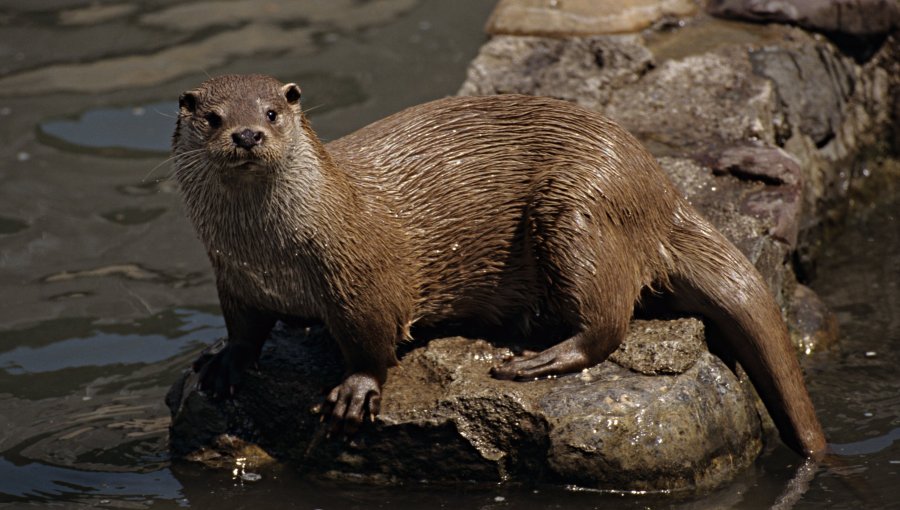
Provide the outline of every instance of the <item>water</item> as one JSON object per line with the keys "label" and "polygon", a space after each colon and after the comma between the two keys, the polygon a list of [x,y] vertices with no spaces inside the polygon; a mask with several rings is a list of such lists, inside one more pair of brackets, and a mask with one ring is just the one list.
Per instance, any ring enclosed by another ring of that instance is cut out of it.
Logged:
{"label": "water", "polygon": [[178,93],[199,84],[209,72],[266,72],[301,84],[314,125],[324,139],[332,139],[401,108],[455,92],[482,39],[481,29],[493,2],[474,0],[447,2],[400,0],[361,2],[351,0],[231,2],[228,9],[191,10],[198,2],[18,2],[0,1],[0,197],[0,506],[166,508],[450,508],[767,508],[781,498],[799,508],[890,507],[900,465],[898,354],[898,270],[897,201],[882,205],[829,243],[814,286],[839,314],[844,335],[841,352],[819,354],[805,361],[812,394],[839,458],[804,477],[799,458],[779,446],[731,484],[711,494],[679,501],[548,487],[467,486],[451,489],[421,485],[383,489],[302,478],[289,467],[261,469],[258,482],[245,473],[214,472],[170,460],[166,450],[168,415],[162,395],[202,346],[225,334],[208,262],[182,213],[165,161]]}

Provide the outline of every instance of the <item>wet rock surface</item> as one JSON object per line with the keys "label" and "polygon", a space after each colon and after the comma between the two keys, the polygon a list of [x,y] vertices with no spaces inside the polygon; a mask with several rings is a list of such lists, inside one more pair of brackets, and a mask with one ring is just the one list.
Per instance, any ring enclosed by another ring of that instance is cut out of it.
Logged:
{"label": "wet rock surface", "polygon": [[814,351],[822,351],[833,348],[838,344],[839,333],[837,319],[816,293],[807,286],[798,284],[793,291],[787,311],[787,322],[789,326],[789,331],[795,344],[799,346],[803,352],[808,354]]}
{"label": "wet rock surface", "polygon": [[401,480],[458,481],[544,481],[623,490],[687,490],[715,486],[752,462],[761,447],[760,421],[756,409],[735,375],[717,358],[705,351],[702,323],[693,318],[669,321],[634,321],[627,340],[610,360],[574,375],[528,382],[499,381],[489,376],[490,367],[511,352],[484,341],[459,338],[439,339],[411,349],[389,373],[380,416],[349,440],[325,437],[329,424],[310,411],[342,374],[339,356],[324,332],[278,328],[261,358],[259,370],[250,372],[245,385],[233,401],[213,402],[193,389],[196,377],[188,372],[166,399],[173,413],[172,449],[190,459],[220,466],[227,458],[248,457],[247,441],[258,445],[277,458],[298,463],[303,470],[382,483]]}

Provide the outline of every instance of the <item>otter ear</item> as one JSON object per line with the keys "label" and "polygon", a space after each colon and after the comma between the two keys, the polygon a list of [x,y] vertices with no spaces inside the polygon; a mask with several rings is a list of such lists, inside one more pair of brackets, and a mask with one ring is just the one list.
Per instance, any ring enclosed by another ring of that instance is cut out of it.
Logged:
{"label": "otter ear", "polygon": [[189,91],[182,94],[179,99],[179,107],[183,110],[185,110],[190,113],[195,113],[197,105],[197,101],[196,92]]}
{"label": "otter ear", "polygon": [[299,86],[294,83],[288,83],[281,88],[282,93],[289,104],[296,104],[300,101],[301,97],[301,90]]}

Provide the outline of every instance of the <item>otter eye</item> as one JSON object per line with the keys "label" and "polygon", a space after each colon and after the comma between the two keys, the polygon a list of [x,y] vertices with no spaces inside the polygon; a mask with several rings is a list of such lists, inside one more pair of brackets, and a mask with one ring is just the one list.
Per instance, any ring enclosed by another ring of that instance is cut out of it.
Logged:
{"label": "otter eye", "polygon": [[211,128],[215,129],[219,128],[222,124],[222,117],[215,113],[207,113],[204,118],[208,124]]}
{"label": "otter eye", "polygon": [[278,115],[276,111],[272,110],[269,110],[266,114],[267,119],[271,122],[274,122],[277,118]]}

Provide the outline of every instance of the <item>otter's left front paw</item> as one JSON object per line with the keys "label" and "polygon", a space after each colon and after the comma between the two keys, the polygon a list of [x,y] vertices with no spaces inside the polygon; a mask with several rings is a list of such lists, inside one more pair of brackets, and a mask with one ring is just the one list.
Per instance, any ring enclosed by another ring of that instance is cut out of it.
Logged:
{"label": "otter's left front paw", "polygon": [[322,411],[324,416],[331,413],[331,434],[342,432],[347,435],[351,435],[357,431],[363,423],[367,411],[372,422],[380,410],[381,398],[381,385],[377,378],[365,373],[354,373],[349,376],[339,385],[332,390],[327,397]]}

